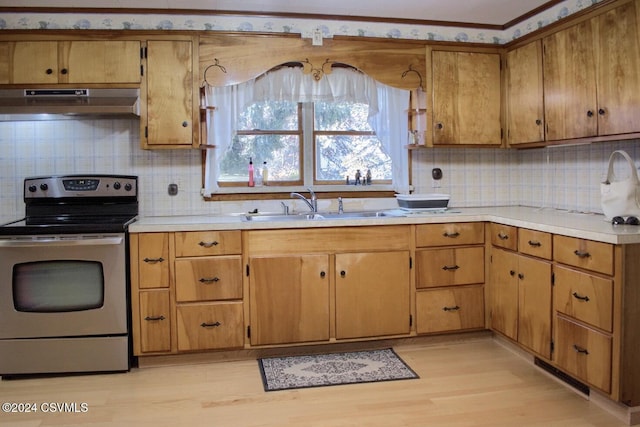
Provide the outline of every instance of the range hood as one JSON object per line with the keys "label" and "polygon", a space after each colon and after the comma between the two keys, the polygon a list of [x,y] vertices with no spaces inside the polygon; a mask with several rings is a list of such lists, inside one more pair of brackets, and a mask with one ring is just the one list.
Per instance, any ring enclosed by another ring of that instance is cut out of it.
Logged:
{"label": "range hood", "polygon": [[123,89],[119,88],[111,89],[39,89],[6,89],[0,90],[0,121],[25,120],[53,120],[67,118],[78,118],[78,116],[89,116],[93,118],[108,118],[116,116],[126,116],[130,117],[139,116],[139,89]]}

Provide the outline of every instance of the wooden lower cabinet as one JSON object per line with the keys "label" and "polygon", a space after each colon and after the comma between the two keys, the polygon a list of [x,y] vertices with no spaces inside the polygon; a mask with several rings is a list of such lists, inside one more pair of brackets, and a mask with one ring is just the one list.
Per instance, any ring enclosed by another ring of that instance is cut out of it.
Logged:
{"label": "wooden lower cabinet", "polygon": [[260,345],[294,343],[327,341],[329,337],[329,254],[310,254],[308,255],[258,256],[249,258],[249,267],[251,274],[250,310],[251,324],[250,341],[252,345]]}
{"label": "wooden lower cabinet", "polygon": [[213,302],[209,303],[186,304],[177,306],[177,345],[179,351],[189,351],[234,348],[242,347],[244,343],[243,332],[244,326],[242,302]]}
{"label": "wooden lower cabinet", "polygon": [[139,339],[141,353],[167,352],[171,350],[171,335],[170,331],[171,319],[170,302],[169,291],[162,290],[139,291],[140,334]]}
{"label": "wooden lower cabinet", "polygon": [[410,330],[410,276],[410,258],[409,251],[394,251],[392,252],[346,253],[336,254],[335,268],[336,284],[336,339],[343,339],[409,334]]}
{"label": "wooden lower cabinet", "polygon": [[416,293],[416,309],[417,333],[422,334],[484,328],[484,286],[455,286],[421,291]]}
{"label": "wooden lower cabinet", "polygon": [[557,323],[556,363],[569,373],[607,393],[611,393],[612,342],[611,336],[602,333],[574,322],[562,316],[558,316]]}

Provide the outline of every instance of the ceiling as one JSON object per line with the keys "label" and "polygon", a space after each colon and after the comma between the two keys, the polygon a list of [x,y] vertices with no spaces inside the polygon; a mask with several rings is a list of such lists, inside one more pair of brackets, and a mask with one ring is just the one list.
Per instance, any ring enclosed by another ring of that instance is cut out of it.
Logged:
{"label": "ceiling", "polygon": [[242,12],[253,15],[321,15],[317,18],[328,19],[333,16],[337,19],[399,21],[424,21],[446,23],[469,24],[468,26],[495,27],[505,28],[534,12],[543,10],[562,1],[557,0],[393,0],[263,0],[0,0],[0,7],[15,8],[32,7],[45,8],[60,7],[86,10],[90,8],[103,8],[197,10],[221,12]]}

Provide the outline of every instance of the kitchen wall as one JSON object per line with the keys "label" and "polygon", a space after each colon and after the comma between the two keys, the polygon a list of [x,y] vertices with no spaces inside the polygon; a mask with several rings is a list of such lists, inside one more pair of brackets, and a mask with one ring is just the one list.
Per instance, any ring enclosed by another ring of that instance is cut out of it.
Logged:
{"label": "kitchen wall", "polygon": [[[245,211],[256,207],[257,202],[204,202],[200,196],[201,176],[201,152],[197,150],[163,150],[147,151],[139,149],[139,124],[137,119],[112,119],[0,122],[0,223],[24,217],[23,180],[26,176],[61,174],[104,173],[131,174],[139,176],[141,215],[195,215]],[[521,205],[573,210],[584,212],[600,212],[599,183],[606,171],[609,154],[616,149],[625,149],[640,167],[640,140],[527,150],[440,148],[414,151],[413,181],[417,192],[444,192],[452,194],[451,206],[462,207],[505,205]],[[439,188],[432,188],[431,169],[438,166],[444,172]],[[178,183],[178,196],[168,196],[167,188],[168,183]],[[623,177],[622,163],[618,162],[616,168]]]}

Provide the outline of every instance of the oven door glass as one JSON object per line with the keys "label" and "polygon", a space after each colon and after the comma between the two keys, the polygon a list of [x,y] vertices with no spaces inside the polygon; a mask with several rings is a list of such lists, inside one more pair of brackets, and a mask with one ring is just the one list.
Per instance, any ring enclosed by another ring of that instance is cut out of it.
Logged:
{"label": "oven door glass", "polygon": [[104,276],[102,263],[94,261],[61,260],[59,261],[46,261],[22,263],[13,266],[13,303],[16,310],[22,312],[36,312],[40,313],[65,312],[98,309],[104,305]]}

